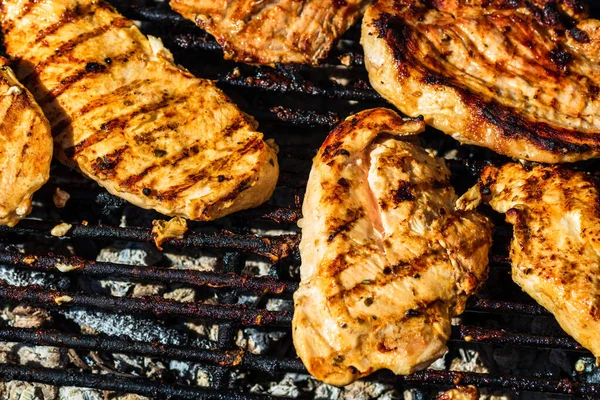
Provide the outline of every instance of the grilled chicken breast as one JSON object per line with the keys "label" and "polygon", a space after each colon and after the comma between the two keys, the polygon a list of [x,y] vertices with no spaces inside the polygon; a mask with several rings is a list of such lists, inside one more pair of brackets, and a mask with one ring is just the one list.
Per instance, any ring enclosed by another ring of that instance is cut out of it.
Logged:
{"label": "grilled chicken breast", "polygon": [[52,136],[48,121],[30,93],[17,80],[12,70],[8,67],[6,59],[0,57],[0,225],[13,226],[31,212],[31,199],[34,193],[48,180],[53,150]]}
{"label": "grilled chicken breast", "polygon": [[483,171],[480,184],[468,192],[460,201],[467,209],[475,206],[483,196],[496,211],[506,214],[506,220],[514,226],[514,236],[511,244],[512,278],[522,289],[553,314],[563,329],[598,358],[600,354],[600,255],[600,219],[598,179],[587,174],[556,166],[538,166],[527,168],[520,164],[511,164],[500,167],[488,166]]}
{"label": "grilled chicken breast", "polygon": [[581,0],[471,0],[380,0],[366,11],[363,21],[362,36],[366,65],[372,86],[384,97],[406,114],[412,116],[423,115],[426,122],[464,143],[480,145],[515,158],[551,163],[572,162],[600,156],[600,63],[600,21],[588,18]]}
{"label": "grilled chicken breast", "polygon": [[144,208],[152,208],[164,214],[199,220],[214,219],[238,210],[255,206],[267,200],[274,189],[278,175],[276,152],[256,129],[256,122],[237,108],[211,81],[199,79],[174,64],[172,57],[159,40],[143,36],[133,23],[120,15],[107,3],[101,0],[47,0],[39,1],[5,0],[0,3],[0,18],[8,54],[16,61],[16,72],[38,101],[52,125],[57,159],[95,180],[110,192]]}
{"label": "grilled chicken breast", "polygon": [[215,37],[223,48],[226,58],[242,62],[256,64],[293,63],[310,63],[315,64],[326,57],[333,43],[337,39],[357,20],[371,0],[274,0],[270,1],[254,0],[171,0],[170,4],[174,10],[196,23]]}
{"label": "grilled chicken breast", "polygon": [[404,120],[391,110],[371,109],[352,116],[332,131],[314,159],[303,205],[302,236],[300,247],[302,261],[300,286],[294,297],[293,339],[298,354],[311,374],[321,380],[334,385],[345,385],[380,368],[388,368],[398,374],[407,374],[426,367],[446,351],[445,343],[450,334],[450,319],[463,311],[467,297],[475,291],[487,275],[488,252],[491,242],[491,227],[485,217],[473,212],[464,212],[455,208],[456,195],[449,182],[449,172],[442,159],[435,158],[415,143],[415,135],[423,130],[425,125],[422,119]]}

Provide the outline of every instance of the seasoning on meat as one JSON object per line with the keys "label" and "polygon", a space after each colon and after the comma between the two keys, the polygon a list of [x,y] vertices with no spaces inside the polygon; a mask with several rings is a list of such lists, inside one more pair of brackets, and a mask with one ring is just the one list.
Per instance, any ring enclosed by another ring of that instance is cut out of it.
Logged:
{"label": "seasoning on meat", "polygon": [[422,131],[425,125],[422,119],[402,119],[392,111],[380,108],[364,111],[348,119],[332,131],[314,159],[303,205],[302,235],[300,250],[302,260],[300,286],[294,297],[293,339],[297,351],[311,375],[330,384],[344,385],[383,367],[400,374],[407,374],[426,367],[445,352],[452,317],[463,312],[468,296],[474,293],[487,276],[488,253],[491,243],[491,227],[486,218],[475,212],[456,209],[455,204],[457,197],[449,182],[450,173],[443,160],[435,157],[416,144],[416,134]]}
{"label": "seasoning on meat", "polygon": [[427,123],[464,143],[482,146],[515,158],[549,163],[572,162],[600,156],[600,21],[588,18],[582,0],[473,0],[381,0],[366,10],[363,21],[362,40],[370,82],[377,91],[404,113],[411,116],[423,115]]}
{"label": "seasoning on meat", "polygon": [[554,315],[563,329],[583,346],[591,351],[598,360],[600,356],[600,248],[600,235],[599,182],[597,177],[558,166],[537,166],[530,168],[513,162],[500,167],[488,166],[483,170],[480,183],[468,192],[460,201],[465,207],[474,208],[482,198],[495,210],[506,215],[506,221],[514,225],[510,253],[512,264],[512,278],[523,290]]}
{"label": "seasoning on meat", "polygon": [[332,45],[362,14],[363,10],[374,0],[277,0],[273,1],[253,0],[171,0],[170,4],[174,10],[196,23],[214,36],[223,48],[226,58],[254,64],[295,63],[308,63],[315,64],[326,57]]}
{"label": "seasoning on meat", "polygon": [[197,78],[174,63],[172,56],[158,39],[145,37],[132,22],[121,16],[107,3],[101,0],[8,0],[0,2],[0,16],[7,52],[15,61],[17,75],[39,102],[51,124],[58,159],[96,181],[111,193],[143,208],[151,208],[166,215],[198,220],[208,220],[263,203],[272,195],[278,176],[277,152],[264,141],[254,119],[240,111],[211,81]]}
{"label": "seasoning on meat", "polygon": [[53,149],[52,137],[48,121],[30,93],[18,82],[12,71],[7,64],[7,60],[0,57],[0,219],[0,225],[14,226],[32,211],[31,201],[33,194],[48,180]]}

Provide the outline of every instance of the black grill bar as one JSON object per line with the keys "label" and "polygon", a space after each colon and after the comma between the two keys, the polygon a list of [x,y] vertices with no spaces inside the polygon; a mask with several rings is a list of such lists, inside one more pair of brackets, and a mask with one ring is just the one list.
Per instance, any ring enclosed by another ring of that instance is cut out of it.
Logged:
{"label": "black grill bar", "polygon": [[[214,249],[230,249],[252,253],[267,257],[274,261],[287,257],[297,246],[299,239],[297,235],[283,235],[275,237],[261,237],[254,235],[237,235],[227,231],[214,233],[187,232],[184,239],[174,239],[166,242],[175,247],[196,247]],[[153,243],[153,238],[150,229],[129,227],[97,226],[78,224],[72,224],[72,227],[65,236],[71,238],[86,238],[99,240],[104,239]],[[0,233],[19,234],[45,234],[49,236],[52,229],[56,224],[51,222],[32,220],[23,220],[15,228],[0,226]]]}
{"label": "black grill bar", "polygon": [[279,326],[287,326],[291,324],[292,314],[286,311],[273,311],[253,309],[238,305],[213,305],[190,302],[179,302],[158,296],[152,296],[133,298],[83,294],[61,292],[37,286],[17,287],[0,284],[0,299],[14,303],[27,303],[49,308],[87,307],[119,313],[136,313],[153,314],[157,316],[179,316],[216,321],[237,321],[246,326],[260,326],[264,325]]}
{"label": "black grill bar", "polygon": [[0,340],[7,342],[17,342],[40,346],[65,347],[84,350],[104,351],[114,353],[130,354],[207,363],[218,365],[224,367],[235,367],[268,373],[283,372],[307,373],[300,359],[289,359],[256,355],[239,350],[224,351],[220,350],[209,350],[156,343],[149,343],[111,338],[103,336],[85,335],[70,335],[58,332],[13,328],[0,328]]}
{"label": "black grill bar", "polygon": [[477,342],[497,344],[508,345],[514,345],[527,346],[539,348],[553,348],[571,350],[586,350],[574,340],[569,337],[552,337],[510,332],[503,330],[498,330],[465,325],[459,326],[460,338],[468,342],[472,341]]}
{"label": "black grill bar", "polygon": [[48,384],[58,386],[75,386],[129,393],[134,393],[157,399],[186,399],[195,400],[199,399],[222,400],[245,400],[274,399],[269,396],[240,394],[225,390],[214,390],[197,387],[178,385],[172,385],[141,378],[126,377],[121,375],[105,375],[77,372],[69,370],[61,370],[28,366],[21,366],[6,364],[0,364],[0,376],[6,380],[18,380]]}
{"label": "black grill bar", "polygon": [[[62,386],[76,386],[141,394],[155,398],[210,399],[228,400],[233,399],[264,399],[273,397],[236,394],[221,390],[217,391],[188,386],[170,385],[155,382],[148,379],[131,378],[115,375],[110,376],[53,369],[18,366],[7,364],[0,364],[0,376],[7,380],[24,380]],[[594,398],[600,395],[600,385],[596,384],[572,382],[566,379],[561,380],[540,378],[512,376],[500,376],[493,374],[485,374],[461,372],[426,370],[407,376],[379,376],[380,380],[393,383],[420,384],[432,384],[449,386],[460,385],[472,385],[479,387],[499,388],[515,390],[532,391],[541,391],[549,393],[570,394]]]}
{"label": "black grill bar", "polygon": [[80,273],[95,277],[104,277],[162,282],[169,283],[179,283],[197,286],[206,286],[214,288],[238,288],[260,293],[283,294],[293,294],[299,285],[295,282],[286,282],[268,277],[245,276],[232,273],[220,273],[200,271],[188,269],[172,269],[156,267],[134,266],[114,263],[89,261],[78,257],[72,257],[24,254],[16,252],[0,251],[0,264],[21,266],[40,271],[58,271],[61,267],[66,273],[73,272]]}
{"label": "black grill bar", "polygon": [[473,385],[477,387],[501,388],[515,390],[531,391],[553,393],[569,394],[587,397],[597,399],[600,394],[600,384],[582,383],[574,382],[567,379],[560,380],[543,378],[514,376],[491,374],[484,374],[468,372],[438,371],[434,370],[426,370],[407,376],[399,376],[380,379],[398,383],[423,384],[423,383],[452,386],[457,385]]}
{"label": "black grill bar", "polygon": [[[35,330],[19,328],[6,327],[0,329],[0,340],[7,342],[16,342],[39,346],[65,347],[83,350],[91,350],[182,360],[206,363],[231,368],[239,368],[268,373],[284,372],[301,373],[308,373],[298,358],[285,358],[257,355],[239,350],[200,349],[195,347],[178,346],[144,342],[109,337],[102,335],[71,335],[54,331]],[[576,341],[565,337],[559,338],[504,331],[472,326],[462,325],[453,329],[453,337],[457,337],[468,342],[500,344],[514,346],[527,346],[587,352]]]}
{"label": "black grill bar", "polygon": [[281,76],[276,76],[270,72],[267,74],[258,74],[254,76],[250,76],[242,77],[237,74],[230,74],[217,80],[220,84],[235,87],[240,87],[248,89],[258,89],[273,93],[286,94],[301,94],[336,99],[363,101],[370,101],[382,103],[383,99],[379,94],[372,89],[368,88],[358,88],[341,86],[321,87],[309,81],[297,81]]}
{"label": "black grill bar", "polygon": [[552,316],[549,312],[537,304],[529,303],[521,303],[502,301],[496,301],[488,299],[477,298],[468,302],[466,309],[468,311],[492,313],[504,313],[519,314],[533,316]]}

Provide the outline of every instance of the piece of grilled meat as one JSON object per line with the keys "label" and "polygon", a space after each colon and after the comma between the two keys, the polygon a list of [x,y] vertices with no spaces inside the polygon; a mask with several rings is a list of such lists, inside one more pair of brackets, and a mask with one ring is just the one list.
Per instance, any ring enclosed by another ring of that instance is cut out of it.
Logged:
{"label": "piece of grilled meat", "polygon": [[303,205],[302,236],[300,247],[302,261],[300,286],[294,297],[293,339],[298,354],[311,374],[321,380],[334,385],[345,385],[380,368],[387,368],[398,374],[407,374],[426,367],[445,352],[452,316],[462,313],[468,296],[476,291],[487,275],[488,252],[491,242],[491,228],[486,218],[474,212],[455,209],[456,196],[449,182],[449,172],[443,160],[434,157],[417,144],[415,135],[423,130],[425,125],[422,119],[404,120],[389,109],[371,109],[352,116],[331,132],[314,160]]}
{"label": "piece of grilled meat", "polygon": [[49,178],[53,147],[51,131],[48,121],[30,93],[17,80],[12,70],[8,67],[6,59],[0,57],[0,225],[13,226],[31,212],[31,199],[33,195]]}
{"label": "piece of grilled meat", "polygon": [[479,400],[479,391],[476,387],[472,386],[467,386],[465,387],[458,387],[447,391],[442,394],[435,399],[437,400]]}
{"label": "piece of grilled meat", "polygon": [[5,0],[0,3],[0,17],[8,54],[16,61],[16,73],[38,101],[52,125],[57,157],[61,162],[79,169],[112,193],[144,208],[152,208],[164,214],[200,220],[214,219],[238,210],[255,206],[267,200],[274,189],[278,175],[276,151],[264,141],[255,121],[241,111],[209,80],[198,79],[174,63],[171,55],[158,39],[145,37],[132,22],[121,16],[107,3],[101,0],[53,0],[37,1]]}
{"label": "piece of grilled meat", "polygon": [[406,114],[412,116],[423,115],[427,123],[464,143],[480,145],[515,158],[551,163],[572,162],[600,156],[600,21],[588,18],[581,0],[474,0],[380,0],[366,11],[363,21],[362,38],[366,65],[372,86],[384,97]]}
{"label": "piece of grilled meat", "polygon": [[522,289],[553,314],[563,329],[598,358],[600,354],[600,256],[600,216],[598,179],[582,172],[577,172],[558,166],[538,166],[527,168],[520,164],[512,163],[500,167],[488,166],[483,170],[480,183],[467,193],[459,202],[467,208],[471,208],[478,204],[482,196],[496,211],[506,214],[506,220],[514,226],[514,236],[512,240],[510,253],[513,279]]}
{"label": "piece of grilled meat", "polygon": [[223,48],[226,58],[231,58],[237,61],[254,64],[295,63],[310,63],[315,64],[326,57],[332,45],[360,16],[364,10],[374,0],[276,0],[272,1],[252,0],[170,0],[173,9],[194,22],[214,36]]}

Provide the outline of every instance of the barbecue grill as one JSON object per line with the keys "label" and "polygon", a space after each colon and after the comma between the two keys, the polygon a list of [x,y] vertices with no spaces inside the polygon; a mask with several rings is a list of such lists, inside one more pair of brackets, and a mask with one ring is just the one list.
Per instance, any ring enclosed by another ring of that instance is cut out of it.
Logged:
{"label": "barbecue grill", "polygon": [[[6,382],[0,389],[8,396],[11,380],[83,389],[60,392],[60,398],[97,398],[99,391],[131,393],[159,399],[248,399],[276,397],[295,398],[371,398],[428,398],[454,385],[473,385],[500,398],[600,398],[600,375],[590,354],[562,331],[551,316],[526,295],[510,280],[508,251],[512,229],[490,210],[484,210],[496,223],[489,280],[479,295],[469,301],[465,314],[455,320],[448,354],[431,369],[408,376],[396,376],[383,370],[345,390],[328,387],[307,377],[305,368],[295,355],[291,341],[292,295],[298,285],[300,207],[313,156],[331,128],[352,112],[387,104],[368,84],[359,41],[359,24],[345,35],[322,66],[253,67],[224,60],[219,46],[212,38],[158,1],[112,1],[124,15],[139,22],[144,33],[161,37],[178,62],[198,76],[213,79],[246,111],[256,117],[267,138],[274,138],[280,147],[281,176],[274,197],[268,204],[209,223],[192,222],[184,238],[165,242],[163,254],[154,249],[151,220],[165,218],[152,211],[142,210],[106,193],[101,187],[62,166],[54,165],[49,183],[35,195],[33,214],[13,228],[0,227],[0,377]],[[423,144],[448,160],[457,192],[461,193],[475,182],[480,168],[488,162],[504,161],[503,157],[481,148],[457,145],[451,138],[430,129],[423,136]],[[72,195],[65,208],[55,208],[51,198],[57,186]],[[52,237],[49,231],[62,221],[73,225],[64,237]],[[588,161],[575,166],[594,173],[600,170],[600,162]],[[58,361],[51,366],[44,351],[57,355]],[[41,389],[30,398],[46,398]],[[41,387],[24,384],[21,388]]]}

